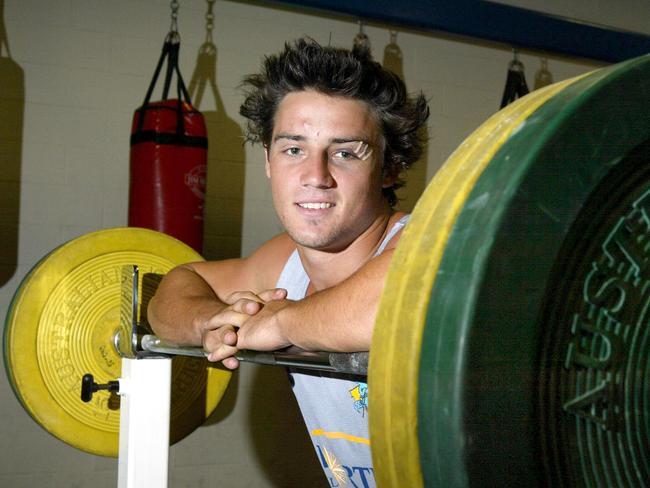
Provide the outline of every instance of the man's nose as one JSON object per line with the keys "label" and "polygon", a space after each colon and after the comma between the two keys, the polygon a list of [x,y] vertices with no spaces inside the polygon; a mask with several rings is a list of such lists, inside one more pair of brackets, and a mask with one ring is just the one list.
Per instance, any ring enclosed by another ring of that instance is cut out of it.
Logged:
{"label": "man's nose", "polygon": [[310,186],[318,188],[331,188],[334,184],[334,179],[331,173],[327,154],[318,154],[306,159],[303,163],[302,184],[306,186]]}

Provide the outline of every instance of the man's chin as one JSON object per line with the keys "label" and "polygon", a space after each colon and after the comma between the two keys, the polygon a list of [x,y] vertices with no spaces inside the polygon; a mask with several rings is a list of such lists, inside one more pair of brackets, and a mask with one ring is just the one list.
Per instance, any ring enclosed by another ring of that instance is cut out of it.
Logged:
{"label": "man's chin", "polygon": [[346,246],[341,246],[340,239],[336,235],[319,233],[320,234],[300,233],[296,233],[288,232],[293,241],[298,245],[305,248],[330,252],[334,252]]}
{"label": "man's chin", "polygon": [[301,237],[302,238],[293,238],[294,242],[301,247],[319,250],[326,250],[331,247],[333,243],[330,239]]}

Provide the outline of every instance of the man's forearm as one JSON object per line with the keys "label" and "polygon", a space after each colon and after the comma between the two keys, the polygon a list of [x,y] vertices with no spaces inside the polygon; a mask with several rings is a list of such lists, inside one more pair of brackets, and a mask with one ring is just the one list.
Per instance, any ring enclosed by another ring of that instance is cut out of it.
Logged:
{"label": "man's forearm", "polygon": [[162,338],[181,344],[192,345],[202,345],[202,332],[200,324],[228,306],[221,301],[207,283],[195,272],[191,268],[183,266],[174,269],[164,277],[155,295],[150,302],[148,308],[148,320],[155,333]]}
{"label": "man's forearm", "polygon": [[286,300],[279,302],[267,303],[259,313],[249,319],[240,329],[238,345],[241,349],[270,350],[292,344],[306,350],[313,350],[346,352],[369,351],[370,344],[379,302],[391,253],[387,252],[373,260],[349,278],[336,286],[317,292],[301,300],[295,301]]}
{"label": "man's forearm", "polygon": [[278,312],[278,324],[289,342],[305,350],[318,351],[356,352],[369,350],[379,298],[380,290],[367,290],[363,297],[346,294],[333,288],[312,295],[302,300],[293,303]]}

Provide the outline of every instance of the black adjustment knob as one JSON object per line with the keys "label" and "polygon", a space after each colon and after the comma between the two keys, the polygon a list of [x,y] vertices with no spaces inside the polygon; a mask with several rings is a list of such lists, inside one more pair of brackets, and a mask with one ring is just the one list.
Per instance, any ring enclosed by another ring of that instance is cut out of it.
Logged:
{"label": "black adjustment knob", "polygon": [[106,384],[98,384],[94,382],[94,378],[92,374],[88,373],[82,377],[81,390],[81,400],[85,402],[89,402],[91,400],[94,393],[99,390],[107,390],[113,392],[119,392],[119,381],[110,381]]}

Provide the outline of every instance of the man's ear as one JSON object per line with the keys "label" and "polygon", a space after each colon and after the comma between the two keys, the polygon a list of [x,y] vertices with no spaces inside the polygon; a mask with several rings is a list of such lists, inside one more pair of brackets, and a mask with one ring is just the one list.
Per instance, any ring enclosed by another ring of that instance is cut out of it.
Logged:
{"label": "man's ear", "polygon": [[396,182],[398,177],[396,174],[386,174],[386,170],[382,170],[382,188],[389,188],[393,186]]}
{"label": "man's ear", "polygon": [[392,187],[395,183],[396,181],[396,177],[392,176],[386,176],[388,177],[384,177],[382,183],[382,188],[388,188]]}
{"label": "man's ear", "polygon": [[270,178],[270,167],[268,151],[268,147],[266,146],[264,146],[265,162],[265,170],[267,178],[271,179]]}

